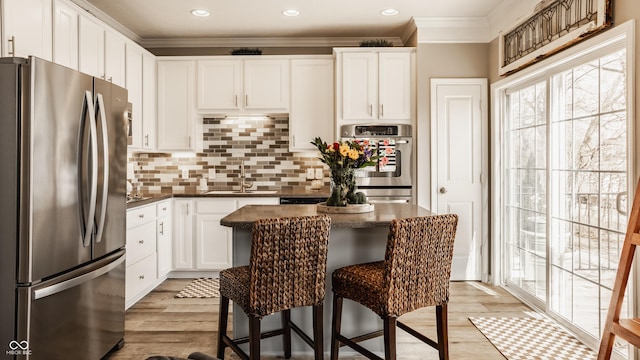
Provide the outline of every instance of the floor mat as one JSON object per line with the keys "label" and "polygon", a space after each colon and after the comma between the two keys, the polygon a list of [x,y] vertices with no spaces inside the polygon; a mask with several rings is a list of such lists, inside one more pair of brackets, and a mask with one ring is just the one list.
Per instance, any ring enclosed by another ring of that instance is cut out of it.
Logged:
{"label": "floor mat", "polygon": [[186,287],[174,296],[177,298],[211,298],[220,296],[219,289],[219,278],[200,278],[194,280]]}
{"label": "floor mat", "polygon": [[493,318],[472,317],[468,318],[478,330],[509,360],[589,360],[596,359],[596,354],[577,339],[547,319],[523,318]]}

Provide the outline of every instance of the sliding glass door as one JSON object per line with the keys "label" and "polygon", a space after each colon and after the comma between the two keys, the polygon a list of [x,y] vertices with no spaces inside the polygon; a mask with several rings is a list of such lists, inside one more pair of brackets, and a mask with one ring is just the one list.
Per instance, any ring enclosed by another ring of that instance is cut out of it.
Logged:
{"label": "sliding glass door", "polygon": [[[630,178],[630,123],[628,113],[628,61],[626,46],[621,45],[608,47],[548,69],[519,83],[515,81],[500,92],[502,105],[501,134],[502,143],[500,211],[503,281],[527,301],[540,308],[577,332],[598,341],[606,315],[626,229],[628,189]],[[625,344],[618,344],[620,350]]]}

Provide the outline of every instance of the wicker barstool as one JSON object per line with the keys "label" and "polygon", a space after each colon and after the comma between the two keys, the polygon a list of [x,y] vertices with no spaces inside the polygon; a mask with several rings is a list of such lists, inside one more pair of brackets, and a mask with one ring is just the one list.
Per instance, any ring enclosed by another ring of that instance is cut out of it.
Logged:
{"label": "wicker barstool", "polygon": [[[447,318],[447,305],[449,298],[449,284],[455,234],[458,220],[458,215],[448,214],[414,218],[393,220],[390,226],[385,257],[384,261],[347,266],[334,271],[332,276],[333,302],[331,360],[337,359],[340,346],[347,345],[370,359],[382,359],[357,343],[379,336],[384,336],[385,352],[385,360],[396,360],[396,325],[415,337],[438,350],[440,359],[448,359]],[[369,308],[383,319],[383,330],[352,338],[347,338],[340,334],[343,297],[350,299]],[[437,334],[437,343],[397,320],[400,315],[428,306],[436,306]]]}
{"label": "wicker barstool", "polygon": [[[325,215],[257,220],[253,227],[250,265],[230,268],[220,272],[220,291],[221,295],[217,358],[224,359],[224,349],[228,346],[243,359],[260,359],[260,339],[279,335],[283,335],[284,355],[288,360],[291,356],[291,332],[292,328],[306,343],[313,347],[316,360],[323,359],[323,302],[325,294],[325,281],[330,223],[330,217]],[[249,337],[233,340],[227,336],[228,307],[230,298],[249,316]],[[290,320],[290,309],[303,306],[313,306],[313,341]],[[259,325],[263,317],[277,312],[282,312],[282,329],[261,334]],[[249,355],[240,349],[238,345],[249,341]]]}

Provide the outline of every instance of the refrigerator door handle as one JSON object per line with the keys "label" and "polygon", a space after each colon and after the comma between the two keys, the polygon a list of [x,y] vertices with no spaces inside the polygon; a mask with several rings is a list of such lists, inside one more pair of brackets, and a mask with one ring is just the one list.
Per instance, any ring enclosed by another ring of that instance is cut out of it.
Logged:
{"label": "refrigerator door handle", "polygon": [[[97,177],[98,173],[97,164],[98,157],[97,150],[97,132],[95,122],[95,111],[91,92],[87,90],[84,97],[81,122],[80,141],[80,146],[78,154],[78,163],[80,168],[78,172],[79,203],[81,206],[80,217],[83,235],[83,246],[86,247],[90,246],[93,231],[96,206],[97,188]],[[91,166],[89,184],[89,199],[88,204],[85,204],[84,195],[85,187],[88,185],[83,182],[84,168],[85,164],[83,154],[86,151],[90,151],[91,157],[89,160]],[[84,130],[87,125],[87,113],[89,116],[89,144],[88,148],[84,148]],[[88,205],[88,212],[85,211]]]}
{"label": "refrigerator door handle", "polygon": [[119,257],[119,258],[105,266],[99,268],[83,275],[76,277],[39,289],[33,291],[33,299],[36,300],[52,295],[74,287],[99,277],[109,272],[121,264],[125,260],[125,256],[123,255]]}
{"label": "refrigerator door handle", "polygon": [[96,110],[96,119],[99,115],[101,121],[100,122],[102,137],[102,152],[103,156],[102,169],[102,193],[99,218],[97,224],[97,233],[95,243],[101,243],[105,223],[108,197],[109,191],[109,144],[107,122],[104,101],[102,94],[98,93],[97,95]]}

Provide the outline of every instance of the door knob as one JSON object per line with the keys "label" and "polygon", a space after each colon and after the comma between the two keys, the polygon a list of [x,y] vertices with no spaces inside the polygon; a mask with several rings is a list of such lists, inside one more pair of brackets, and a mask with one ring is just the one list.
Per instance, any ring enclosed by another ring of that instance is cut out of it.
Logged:
{"label": "door knob", "polygon": [[447,189],[443,187],[442,186],[439,190],[440,193],[443,194],[447,193]]}

